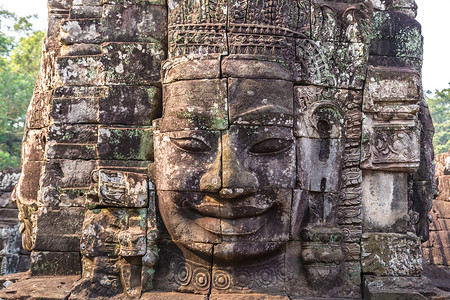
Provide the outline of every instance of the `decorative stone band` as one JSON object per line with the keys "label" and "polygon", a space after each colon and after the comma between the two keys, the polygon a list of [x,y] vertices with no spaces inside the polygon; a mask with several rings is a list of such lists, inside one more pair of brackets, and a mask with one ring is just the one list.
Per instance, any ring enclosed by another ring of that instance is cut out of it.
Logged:
{"label": "decorative stone band", "polygon": [[[298,5],[301,1],[278,0],[274,1],[261,0],[257,1],[242,1],[238,0],[228,1],[179,1],[173,0],[168,2],[169,12],[169,58],[185,55],[196,54],[258,54],[284,57],[286,59],[295,57],[295,38],[305,38],[305,35],[297,31],[300,15],[306,15],[307,6]],[[306,11],[299,14],[299,7]]]}
{"label": "decorative stone band", "polygon": [[[420,162],[420,132],[417,125],[417,114],[421,97],[420,73],[408,68],[388,67],[369,67],[367,80],[364,88],[363,105],[363,126],[361,167],[365,169],[410,172],[416,171]],[[387,125],[386,121],[391,121]]]}
{"label": "decorative stone band", "polygon": [[210,267],[201,265],[194,262],[185,260],[179,257],[175,257],[175,261],[172,266],[174,267],[170,275],[172,275],[171,281],[174,281],[180,288],[180,290],[194,290],[198,292],[207,291],[211,289],[217,292],[234,292],[239,291],[243,292],[251,290],[254,291],[268,291],[275,289],[283,288],[286,280],[286,272],[283,261],[275,259],[268,263],[258,265],[251,268],[244,266],[236,266],[223,269],[214,266],[211,273]]}

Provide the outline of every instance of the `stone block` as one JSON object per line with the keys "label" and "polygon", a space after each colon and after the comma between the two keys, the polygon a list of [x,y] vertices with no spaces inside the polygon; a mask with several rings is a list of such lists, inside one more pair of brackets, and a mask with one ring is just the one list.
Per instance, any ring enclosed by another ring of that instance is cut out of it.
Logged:
{"label": "stone block", "polygon": [[27,115],[26,122],[27,128],[34,129],[39,129],[49,125],[50,112],[51,106],[50,104],[52,95],[51,92],[37,92],[32,95],[30,106],[32,109],[27,110]]}
{"label": "stone block", "polygon": [[[278,255],[273,255],[270,260],[264,259],[251,261],[247,260],[245,264],[231,263],[226,266],[213,265],[211,281],[211,292],[213,299],[225,299],[220,296],[226,294],[229,298],[234,299],[234,294],[255,293],[271,293],[277,295],[285,294],[285,277],[284,270],[286,269],[284,255],[284,250]],[[250,299],[266,299],[264,298],[247,298]],[[245,299],[238,296],[238,299]],[[277,297],[273,299],[279,299]]]}
{"label": "stone block", "polygon": [[24,160],[22,164],[22,172],[17,185],[16,191],[19,202],[24,203],[30,204],[36,202],[38,197],[38,192],[40,188],[39,180],[41,175],[41,172],[44,167],[44,161],[32,161]]}
{"label": "stone block", "polygon": [[[16,205],[12,202],[9,200],[11,200],[12,192],[4,192],[0,197],[0,208],[12,208],[16,209]],[[15,219],[14,221],[16,221]]]}
{"label": "stone block", "polygon": [[160,128],[162,132],[191,129],[189,130],[223,130],[228,128],[227,93],[227,80],[218,80],[210,79],[208,80],[193,80],[176,82],[169,84],[163,86],[163,97],[164,115],[160,124]]}
{"label": "stone block", "polygon": [[12,281],[16,281],[15,283],[8,285],[8,287],[0,291],[0,297],[4,299],[22,299],[31,298],[64,299],[69,297],[72,286],[80,277],[79,275],[61,276],[54,277],[50,280],[45,276],[40,277],[26,276],[24,272],[13,276],[20,276],[19,278],[24,280],[13,279]]}
{"label": "stone block", "polygon": [[84,206],[86,196],[89,192],[89,188],[85,188],[81,187],[83,188],[64,188],[58,189],[60,195],[56,198],[60,201],[59,204],[61,206],[67,206],[80,207]]}
{"label": "stone block", "polygon": [[437,219],[450,219],[450,201],[433,200],[433,206],[431,210],[432,214],[433,212],[433,217]]}
{"label": "stone block", "polygon": [[209,293],[211,285],[212,257],[212,252],[213,244],[205,243],[194,243],[188,246],[196,249],[200,249],[206,256],[198,256],[180,244],[169,240],[159,242],[160,250],[160,254],[155,274],[162,274],[156,276],[154,282],[154,290],[164,292],[176,292],[205,295]]}
{"label": "stone block", "polygon": [[370,55],[386,56],[391,57],[407,57],[411,58],[422,59],[423,55],[423,39],[421,33],[421,26],[419,22],[407,15],[400,12],[376,11],[374,13],[373,32],[373,36],[370,47]]}
{"label": "stone block", "polygon": [[95,166],[95,161],[71,160],[48,160],[45,165],[45,170],[43,173],[43,182],[46,183],[42,186],[49,186],[52,184],[56,187],[64,188],[83,187],[88,187],[90,182],[90,175]]}
{"label": "stone block", "polygon": [[[2,226],[0,229],[0,246],[1,252],[0,257],[4,259],[1,265],[1,271],[2,275],[17,272],[17,266],[19,262],[19,258],[21,247],[21,236],[19,230],[18,217],[17,219],[18,210],[12,210],[2,209],[1,213],[8,211],[10,215],[5,217],[11,217],[12,213],[15,213],[15,223],[11,223],[9,226],[4,223],[7,223],[3,221],[4,216],[2,216]],[[10,265],[5,262],[11,261]]]}
{"label": "stone block", "polygon": [[433,217],[429,225],[429,230],[432,231],[443,231],[448,229],[449,227],[450,229],[450,218],[446,219],[438,219],[434,217]]}
{"label": "stone block", "polygon": [[57,57],[57,64],[56,68],[58,72],[59,79],[63,85],[73,86],[76,85],[103,85],[105,80],[105,75],[104,68],[103,64],[101,60],[101,56],[88,56],[84,57],[81,56],[77,57]]}
{"label": "stone block", "polygon": [[108,97],[100,98],[99,103],[99,123],[106,124],[139,125],[151,125],[151,121],[160,115],[161,111],[161,92],[160,88],[151,86],[147,87],[125,86],[115,86],[109,88]]}
{"label": "stone block", "polygon": [[109,298],[125,292],[126,291],[124,283],[121,278],[122,265],[120,257],[113,257],[97,256],[99,257],[89,258],[83,257],[82,260],[83,278],[74,284],[71,291],[71,298],[76,299],[86,299],[104,297]]}
{"label": "stone block", "polygon": [[165,57],[164,51],[162,45],[158,43],[107,43],[102,46],[103,56],[102,61],[105,67],[106,79],[106,84],[113,85],[119,84],[130,85],[148,85],[156,83],[160,80],[160,76],[161,62]]}
{"label": "stone block", "polygon": [[[35,243],[33,250],[38,251],[74,252],[79,251],[80,243],[81,230],[84,218],[85,209],[83,208],[72,207],[54,208],[40,207],[34,214],[33,218],[37,221],[34,225]],[[59,226],[55,226],[55,224],[59,224]]]}
{"label": "stone block", "polygon": [[[123,5],[124,3],[117,5],[104,5],[103,12],[102,26],[105,33],[104,40],[111,42],[162,42],[167,34],[167,11],[165,7],[161,5]],[[147,0],[144,4],[150,4]]]}
{"label": "stone block", "polygon": [[81,43],[88,44],[100,44],[104,39],[104,31],[101,25],[101,19],[73,19],[71,20],[63,21],[61,25],[61,29],[60,38],[62,43],[67,44]]}
{"label": "stone block", "polygon": [[450,175],[450,153],[440,153],[442,154],[437,154],[435,157],[436,164],[435,169],[436,177],[447,175]]}
{"label": "stone block", "polygon": [[413,173],[419,168],[420,160],[420,132],[414,123],[395,124],[386,125],[382,123],[375,125],[370,117],[365,117],[363,121],[361,164],[361,169],[391,171]]}
{"label": "stone block", "polygon": [[61,56],[80,56],[97,55],[101,54],[101,45],[99,44],[68,44],[66,45],[62,45],[61,48]]}
{"label": "stone block", "polygon": [[442,176],[438,176],[437,175],[436,180],[438,184],[439,195],[436,198],[436,200],[441,201],[450,201],[450,175],[444,175]]}
{"label": "stone block", "polygon": [[[332,240],[325,243],[315,243],[307,245],[303,242],[290,242],[287,244],[286,257],[286,273],[285,277],[286,287],[286,293],[290,299],[319,299],[323,298],[336,299],[343,299],[356,298],[360,297],[361,276],[360,263],[356,262],[331,261],[333,257],[340,256],[345,249],[341,249]],[[304,253],[306,254],[316,250],[323,255],[321,257],[329,262],[321,261],[322,259],[318,257],[316,263],[310,263],[306,265],[302,260],[299,260],[299,254]]]}
{"label": "stone block", "polygon": [[[289,240],[289,232],[291,215],[292,189],[275,189],[271,190],[263,190],[239,201],[240,204],[222,199],[220,209],[220,234],[222,238],[222,243],[215,246],[214,253],[216,257],[225,259],[232,252],[245,254],[258,253],[263,253],[267,251],[265,244],[281,244]],[[205,226],[206,230],[211,229]],[[231,245],[235,246],[230,250]]]}
{"label": "stone block", "polygon": [[320,193],[295,189],[293,199],[291,215],[291,227],[290,232],[291,240],[297,241],[302,239],[300,233],[302,228],[307,224],[311,225],[316,224],[328,224],[331,226],[337,225],[337,215],[339,199],[338,194],[332,193]]}
{"label": "stone block", "polygon": [[409,219],[408,212],[408,196],[407,173],[400,173],[373,171],[363,171],[362,196],[363,226],[364,232],[392,232],[405,233],[408,229],[408,223]]}
{"label": "stone block", "polygon": [[24,140],[22,147],[22,157],[29,161],[44,161],[44,152],[45,146],[47,139],[47,130],[26,130]]}
{"label": "stone block", "polygon": [[430,245],[430,246],[439,248],[443,249],[447,249],[445,252],[447,258],[450,253],[450,237],[449,232],[450,234],[450,228],[446,228],[441,231],[438,231],[430,232],[430,237],[428,242],[426,243]]}
{"label": "stone block", "polygon": [[54,125],[49,128],[48,137],[48,142],[52,141],[61,144],[95,144],[98,139],[98,125],[86,125]]}
{"label": "stone block", "polygon": [[[294,89],[294,105],[295,115],[294,134],[296,137],[323,138],[331,138],[335,139],[344,136],[350,139],[359,139],[361,134],[361,116],[360,107],[362,100],[362,92],[344,89],[326,88],[314,86],[296,86]],[[323,128],[323,125],[327,125],[327,128]]]}
{"label": "stone block", "polygon": [[41,252],[33,251],[31,254],[31,276],[50,276],[73,275],[81,275],[81,258],[79,252]]}
{"label": "stone block", "polygon": [[73,2],[73,0],[49,0],[48,3],[48,5],[50,9],[67,10],[72,6]]}
{"label": "stone block", "polygon": [[59,159],[53,159],[46,162],[41,180],[42,180],[43,184],[40,191],[40,196],[38,200],[40,206],[81,206],[84,202],[84,193],[88,188],[90,183],[91,173],[95,169],[96,163],[95,161]]}
{"label": "stone block", "polygon": [[85,204],[92,208],[98,206],[129,207],[146,207],[148,202],[149,190],[149,182],[146,174],[143,174],[100,169],[93,172],[93,176],[89,195],[87,195]]}
{"label": "stone block", "polygon": [[17,267],[19,263],[20,257],[20,255],[16,254],[12,254],[14,255],[1,255],[0,258],[1,271],[2,275],[7,274],[16,273]]}
{"label": "stone block", "polygon": [[102,17],[103,7],[101,6],[92,6],[84,5],[82,6],[72,6],[71,10],[70,11],[70,18],[73,19],[99,19]]}
{"label": "stone block", "polygon": [[279,126],[254,126],[232,125],[229,130],[229,133],[222,135],[222,182],[223,188],[231,190],[240,188],[249,189],[292,188],[295,186],[295,156],[296,146],[293,135],[292,129]]}
{"label": "stone block", "polygon": [[[188,243],[196,243],[215,244],[219,243],[223,240],[220,235],[221,231],[221,223],[219,207],[219,203],[211,197],[208,197],[205,193],[191,192],[165,191],[159,190],[157,192],[159,204],[159,208],[167,229],[171,234],[172,240]],[[204,212],[205,208],[209,212]],[[204,215],[206,213],[209,215]]]}
{"label": "stone block", "polygon": [[[18,181],[20,176],[21,170],[19,169],[14,170],[13,168],[9,167],[7,168],[6,168],[0,172],[0,193],[3,193],[12,192]],[[0,207],[5,207],[5,205],[1,204],[0,203]]]}
{"label": "stone block", "polygon": [[[216,158],[221,156],[221,141],[220,132],[216,131],[206,131],[180,131],[164,133],[155,133],[154,140],[156,171],[156,181],[158,184],[158,190],[185,191],[200,191],[201,179],[210,168],[216,168],[218,173],[220,170],[220,161]],[[205,189],[209,186],[213,189],[213,183],[215,176],[208,177],[208,182],[204,182]],[[221,183],[219,178],[215,183],[216,186]]]}
{"label": "stone block", "polygon": [[2,208],[0,211],[0,219],[2,223],[14,223],[18,222],[18,216],[19,212],[17,209],[13,208],[7,209],[9,208]]}
{"label": "stone block", "polygon": [[363,112],[376,113],[373,120],[389,120],[393,118],[398,119],[414,119],[419,109],[418,105],[422,96],[420,74],[413,69],[396,67],[376,67],[370,66],[368,70],[368,78],[364,88]]}
{"label": "stone block", "polygon": [[256,79],[258,80],[239,78],[230,78],[228,81],[228,102],[230,121],[231,124],[249,125],[273,125],[291,127],[293,126],[293,83],[289,81],[264,79]]}
{"label": "stone block", "polygon": [[153,164],[154,163],[149,161],[129,160],[99,160],[98,163],[98,167],[101,168],[121,171],[128,172],[133,172],[145,174],[148,172],[149,165]]}
{"label": "stone block", "polygon": [[362,251],[361,256],[362,272],[366,274],[371,274],[379,276],[420,276],[422,273],[422,257],[421,242],[419,238],[413,234],[375,233],[364,233],[361,240],[361,247]]}
{"label": "stone block", "polygon": [[308,192],[303,190],[295,189],[293,192],[292,204],[290,226],[290,239],[294,241],[300,240],[300,232],[307,218],[307,212],[309,208],[309,201]]}
{"label": "stone block", "polygon": [[[47,49],[55,50],[59,50],[60,46],[60,41],[59,36],[61,29],[61,27],[60,27],[63,22],[69,18],[69,11],[68,9],[66,10],[54,10],[50,13],[48,15],[48,28],[47,35],[48,47]],[[45,51],[42,56],[45,57]]]}
{"label": "stone block", "polygon": [[375,66],[382,66],[403,67],[413,69],[418,72],[422,72],[422,68],[423,62],[421,58],[413,58],[401,56],[402,57],[382,56],[374,55],[370,55],[369,58],[369,64]]}
{"label": "stone block", "polygon": [[380,10],[386,10],[397,11],[402,12],[413,18],[415,18],[417,14],[417,8],[418,8],[416,3],[415,0],[383,0],[379,1],[372,1],[375,9]]}
{"label": "stone block", "polygon": [[429,299],[429,295],[433,295],[439,298],[445,294],[440,290],[436,289],[433,284],[429,279],[422,277],[387,277],[365,276],[364,275],[363,292],[364,299],[379,300],[388,300],[392,299],[405,300],[422,300]]}
{"label": "stone block", "polygon": [[[113,128],[109,127],[99,127],[98,149],[99,157],[104,160],[153,160],[153,132],[152,128],[146,127],[136,127],[134,128],[118,127]],[[133,144],[133,148],[129,146]]]}
{"label": "stone block", "polygon": [[200,60],[190,59],[186,58],[180,59],[173,61],[168,61],[163,64],[162,71],[162,78],[163,83],[168,84],[176,81],[187,80],[213,79],[217,79],[220,77],[221,69],[221,57],[218,55],[211,55]]}
{"label": "stone block", "polygon": [[369,43],[371,38],[372,27],[372,6],[367,3],[353,3],[356,1],[347,1],[347,3],[317,0],[312,2],[311,9],[311,39],[323,41],[333,41],[357,43]]}
{"label": "stone block", "polygon": [[[443,266],[447,267],[448,265],[448,258],[450,254],[450,251],[448,245],[435,245],[432,247],[424,247],[423,250],[424,260],[428,263],[439,266]],[[448,230],[446,233],[449,234]]]}
{"label": "stone block", "polygon": [[92,160],[98,158],[97,151],[97,145],[87,144],[60,144],[53,142],[48,142],[46,146],[46,152],[47,158],[52,159],[79,159]]}
{"label": "stone block", "polygon": [[[221,63],[222,73],[223,78],[224,77],[254,79],[267,79],[287,81],[295,81],[291,69],[281,63],[276,61],[260,60],[258,55],[245,54],[246,59],[238,55],[232,55],[224,56]],[[306,5],[302,3],[297,3],[300,5]]]}
{"label": "stone block", "polygon": [[69,99],[55,98],[53,100],[52,118],[54,124],[60,124],[95,123],[99,122],[98,110],[99,112],[99,102],[98,98],[73,98]]}
{"label": "stone block", "polygon": [[145,255],[146,251],[146,225],[147,209],[143,208],[138,209],[118,208],[106,208],[104,209],[96,209],[88,210],[84,220],[81,238],[81,252],[85,257],[106,256],[124,256],[128,257]]}
{"label": "stone block", "polygon": [[62,99],[83,98],[94,98],[107,97],[109,91],[109,87],[101,86],[60,86],[55,89],[54,94],[54,99]]}
{"label": "stone block", "polygon": [[303,138],[297,138],[297,176],[298,186],[303,189],[315,192],[337,192],[340,190],[341,178],[341,171],[343,151],[342,139],[325,139]]}

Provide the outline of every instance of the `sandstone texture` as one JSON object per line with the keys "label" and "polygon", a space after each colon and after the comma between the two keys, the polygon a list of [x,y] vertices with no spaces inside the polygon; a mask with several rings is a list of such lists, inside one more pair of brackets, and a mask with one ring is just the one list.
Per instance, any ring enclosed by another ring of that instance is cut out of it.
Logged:
{"label": "sandstone texture", "polygon": [[424,258],[428,263],[448,268],[450,265],[450,153],[436,154],[436,178],[438,191],[438,195],[433,201],[430,213],[430,239],[425,243],[423,245]]}
{"label": "sandstone texture", "polygon": [[30,254],[23,249],[21,241],[21,236],[19,230],[20,225],[18,221],[19,212],[16,205],[10,201],[14,187],[18,182],[20,174],[20,170],[14,170],[10,168],[0,171],[0,274],[4,275],[28,270],[30,265]]}
{"label": "sandstone texture", "polygon": [[[191,1],[169,0],[49,0],[49,29],[44,45],[41,73],[27,115],[21,176],[12,198],[18,205],[23,245],[31,254],[30,276],[9,285],[0,298],[139,299],[344,299],[404,297],[408,299],[441,295],[429,292],[422,268],[421,242],[429,238],[428,216],[433,195],[433,127],[421,88],[422,45],[421,26],[415,19],[417,8],[413,0],[306,0],[219,0]],[[41,288],[49,277],[52,281],[48,294]],[[417,288],[404,283],[411,279]],[[445,214],[445,204],[438,207]]]}

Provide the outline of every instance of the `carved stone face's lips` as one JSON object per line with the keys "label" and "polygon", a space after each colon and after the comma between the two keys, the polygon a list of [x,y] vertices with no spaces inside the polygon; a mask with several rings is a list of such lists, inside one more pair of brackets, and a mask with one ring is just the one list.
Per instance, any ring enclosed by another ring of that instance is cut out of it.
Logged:
{"label": "carved stone face's lips", "polygon": [[[221,220],[220,225],[222,226],[218,227],[214,221],[218,218],[211,219],[213,218],[206,217],[197,219],[195,222],[204,229],[212,233],[226,237],[250,235],[254,234],[262,227],[267,223],[270,214],[266,214],[268,215],[264,215],[247,218],[227,219]],[[220,230],[217,229],[220,228]]]}
{"label": "carved stone face's lips", "polygon": [[[220,204],[206,197],[205,202],[207,203],[193,204],[187,201],[183,203],[183,207],[188,207],[198,218],[195,219],[195,223],[211,233],[224,236],[233,236],[250,235],[256,233],[260,228],[266,224],[271,214],[270,212],[273,205],[273,203],[259,203],[258,206],[249,205],[248,201],[242,201],[245,203],[235,202],[225,202],[224,204]],[[217,222],[220,222],[220,226],[217,226]]]}
{"label": "carved stone face's lips", "polygon": [[224,219],[230,219],[253,218],[262,215],[268,211],[273,205],[269,205],[261,207],[257,207],[241,205],[231,206],[220,205],[204,204],[198,205],[192,205],[191,208],[200,214],[207,217],[219,218]]}

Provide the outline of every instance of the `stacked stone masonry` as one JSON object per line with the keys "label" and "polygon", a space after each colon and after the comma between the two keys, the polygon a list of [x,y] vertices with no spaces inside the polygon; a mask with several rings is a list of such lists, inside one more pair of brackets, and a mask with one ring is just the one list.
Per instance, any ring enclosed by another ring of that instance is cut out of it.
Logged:
{"label": "stacked stone masonry", "polygon": [[0,274],[4,275],[28,270],[30,265],[30,254],[22,248],[21,237],[19,231],[20,224],[19,223],[18,216],[19,212],[16,205],[10,201],[14,187],[17,183],[20,175],[20,170],[15,170],[8,167],[0,172]]}
{"label": "stacked stone masonry", "polygon": [[424,257],[429,263],[445,267],[450,267],[450,193],[450,154],[449,152],[436,155],[436,180],[438,184],[439,195],[433,200],[433,206],[430,212],[431,221],[430,226],[430,239],[423,245]]}
{"label": "stacked stone masonry", "polygon": [[[49,0],[49,29],[44,45],[41,73],[28,111],[22,158],[22,173],[14,195],[20,211],[24,249],[31,251],[31,277],[8,277],[13,283],[0,296],[8,299],[28,294],[47,297],[39,279],[50,275],[64,282],[52,291],[52,297],[80,299],[122,296],[146,299],[229,299],[278,299],[316,297],[377,299],[390,291],[424,297],[440,295],[438,290],[405,288],[397,282],[423,282],[421,242],[428,239],[427,213],[431,207],[433,174],[432,124],[421,88],[422,40],[420,24],[414,19],[417,8],[413,0],[337,0],[197,0]],[[379,281],[390,287],[387,291],[380,289]]]}

